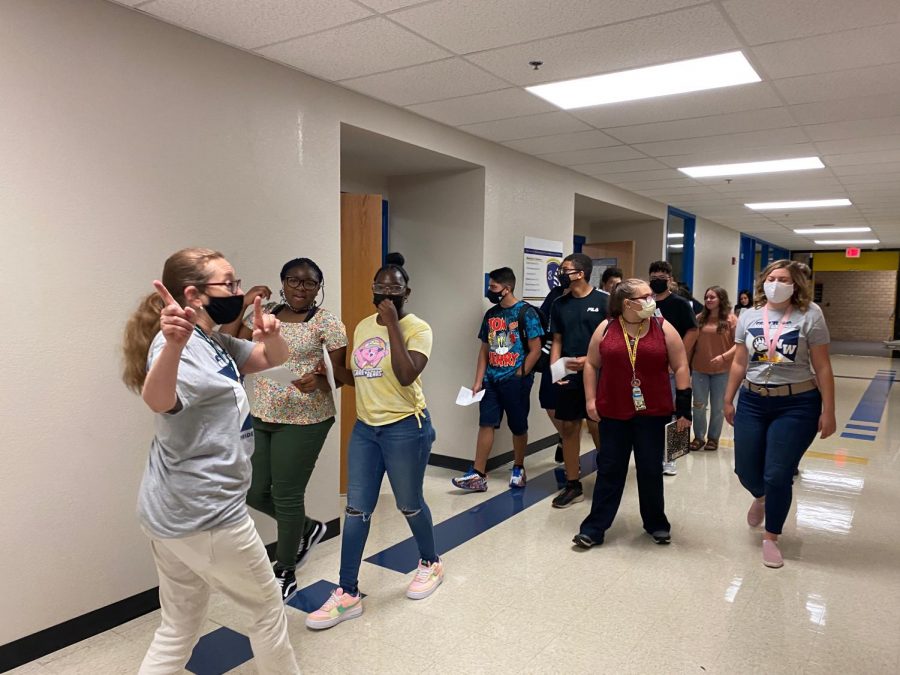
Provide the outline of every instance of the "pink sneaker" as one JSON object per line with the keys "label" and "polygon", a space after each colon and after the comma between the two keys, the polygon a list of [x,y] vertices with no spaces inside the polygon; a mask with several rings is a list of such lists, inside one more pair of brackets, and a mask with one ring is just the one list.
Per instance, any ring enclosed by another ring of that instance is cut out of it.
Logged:
{"label": "pink sneaker", "polygon": [[758,527],[763,523],[765,515],[765,502],[754,499],[747,514],[747,522],[750,527]]}
{"label": "pink sneaker", "polygon": [[363,614],[362,598],[361,594],[353,595],[344,592],[342,588],[336,588],[321,608],[309,614],[305,623],[308,628],[318,630],[329,628],[345,620],[355,618]]}
{"label": "pink sneaker", "polygon": [[433,593],[442,582],[444,574],[443,564],[440,560],[429,565],[420,560],[414,577],[407,590],[407,597],[418,600],[426,598]]}
{"label": "pink sneaker", "polygon": [[781,568],[784,564],[783,558],[776,541],[764,539],[762,548],[764,565],[771,568]]}

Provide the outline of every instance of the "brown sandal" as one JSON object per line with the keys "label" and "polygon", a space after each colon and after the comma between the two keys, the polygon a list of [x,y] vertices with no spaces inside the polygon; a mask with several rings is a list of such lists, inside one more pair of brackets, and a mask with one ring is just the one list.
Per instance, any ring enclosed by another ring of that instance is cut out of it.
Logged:
{"label": "brown sandal", "polygon": [[718,439],[709,439],[705,445],[704,450],[709,451],[716,451],[718,448]]}
{"label": "brown sandal", "polygon": [[695,438],[689,445],[690,451],[695,452],[701,450],[706,442],[706,441],[699,439]]}

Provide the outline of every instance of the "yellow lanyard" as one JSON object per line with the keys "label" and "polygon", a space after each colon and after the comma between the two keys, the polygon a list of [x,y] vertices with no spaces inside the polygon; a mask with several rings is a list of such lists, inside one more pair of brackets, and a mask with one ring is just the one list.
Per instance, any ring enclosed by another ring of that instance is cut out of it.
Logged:
{"label": "yellow lanyard", "polygon": [[632,338],[628,333],[625,327],[625,323],[621,315],[619,319],[624,335],[630,363],[633,371],[632,387],[640,387],[640,382],[636,376],[636,361],[638,346],[640,339],[640,335],[643,328],[643,320],[639,327],[637,336],[634,337],[632,343]]}

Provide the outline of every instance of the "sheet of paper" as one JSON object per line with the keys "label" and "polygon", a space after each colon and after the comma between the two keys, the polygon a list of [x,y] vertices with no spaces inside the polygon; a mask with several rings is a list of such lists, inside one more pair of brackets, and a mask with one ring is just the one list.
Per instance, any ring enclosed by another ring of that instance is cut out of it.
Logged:
{"label": "sheet of paper", "polygon": [[564,357],[551,364],[551,370],[552,382],[556,382],[562,379],[569,374],[573,374],[577,371],[568,368],[569,358]]}
{"label": "sheet of paper", "polygon": [[471,405],[480,401],[484,398],[485,390],[483,389],[476,394],[475,395],[471,389],[465,387],[461,387],[456,400],[456,405],[465,406]]}
{"label": "sheet of paper", "polygon": [[293,382],[301,377],[284,366],[278,366],[258,372],[256,375],[267,378],[286,386],[293,386]]}
{"label": "sheet of paper", "polygon": [[330,355],[326,348],[324,342],[322,345],[323,356],[323,360],[325,367],[327,380],[332,391],[336,393],[336,384],[334,374],[333,364],[331,360]]}

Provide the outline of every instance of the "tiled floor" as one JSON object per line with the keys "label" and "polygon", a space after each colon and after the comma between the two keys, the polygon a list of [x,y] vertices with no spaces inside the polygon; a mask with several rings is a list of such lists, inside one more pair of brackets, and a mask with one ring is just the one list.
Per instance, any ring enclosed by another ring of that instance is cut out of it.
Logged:
{"label": "tiled floor", "polygon": [[[417,602],[404,598],[407,576],[365,562],[360,585],[367,594],[364,616],[318,634],[304,629],[304,613],[288,608],[292,638],[305,673],[900,673],[900,426],[890,416],[900,408],[900,386],[893,387],[875,442],[841,438],[840,433],[877,370],[893,368],[890,359],[834,357],[837,380],[838,435],[816,443],[804,460],[782,546],[787,562],[782,570],[765,569],[760,560],[760,533],[747,529],[744,519],[749,499],[732,472],[733,458],[729,439],[717,453],[696,453],[679,461],[679,476],[666,479],[667,512],[673,524],[673,545],[658,547],[641,531],[633,473],[618,518],[603,546],[587,551],[573,550],[570,540],[589,507],[589,500],[560,512],[544,500],[445,554],[446,582],[430,599]],[[158,612],[12,671],[18,673],[134,673],[156,627]],[[450,471],[429,468],[425,489],[437,523],[505,490],[506,469],[494,472],[488,494],[460,495],[449,485]],[[409,536],[407,525],[388,497],[376,513],[367,553],[378,551]],[[340,543],[338,538],[322,544],[301,574],[301,587],[321,579],[336,581]],[[244,632],[245,620],[221,598],[213,600],[208,629],[223,625]],[[529,476],[554,469],[552,448],[528,459]],[[255,673],[252,660],[231,672]],[[587,492],[594,487],[592,475],[584,481]]]}

